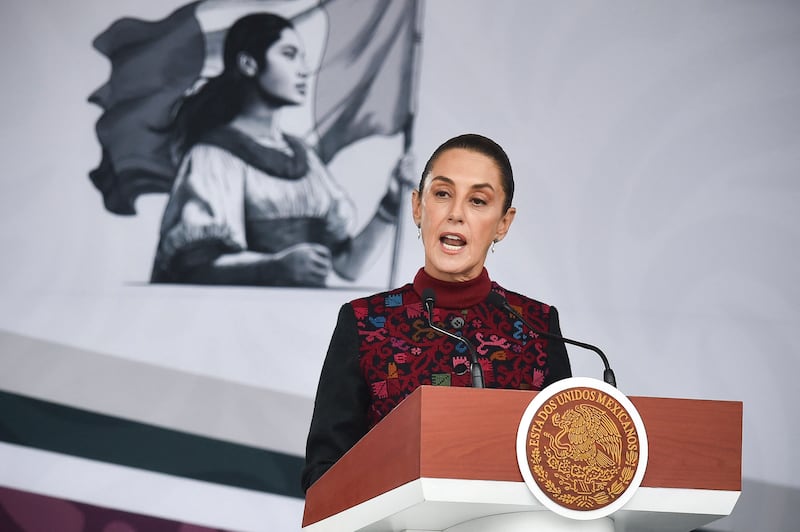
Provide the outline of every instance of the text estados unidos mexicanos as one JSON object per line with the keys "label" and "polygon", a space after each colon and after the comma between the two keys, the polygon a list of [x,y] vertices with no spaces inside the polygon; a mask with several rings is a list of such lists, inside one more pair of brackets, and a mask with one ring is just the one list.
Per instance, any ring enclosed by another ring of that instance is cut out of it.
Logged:
{"label": "text estados unidos mexicanos", "polygon": [[604,407],[618,420],[623,430],[629,451],[638,451],[638,439],[635,426],[624,408],[612,397],[599,390],[587,388],[573,388],[559,393],[542,405],[534,417],[530,425],[528,447],[533,448],[538,448],[541,434],[551,414],[560,407],[570,402],[582,401],[595,403]]}

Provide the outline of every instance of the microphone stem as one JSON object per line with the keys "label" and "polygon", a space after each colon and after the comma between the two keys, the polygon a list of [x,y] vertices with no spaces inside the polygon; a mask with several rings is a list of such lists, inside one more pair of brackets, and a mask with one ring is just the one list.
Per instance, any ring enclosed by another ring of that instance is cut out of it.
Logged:
{"label": "microphone stem", "polygon": [[485,388],[483,370],[481,364],[476,360],[471,363],[470,367],[472,386],[474,388]]}
{"label": "microphone stem", "polygon": [[434,330],[459,342],[466,346],[470,354],[470,369],[472,388],[485,388],[484,380],[483,369],[478,360],[478,355],[474,348],[468,340],[436,326],[433,322],[432,318],[433,314],[433,305],[426,301],[425,304],[427,310],[428,322],[429,326]]}
{"label": "microphone stem", "polygon": [[616,387],[616,380],[615,375],[611,367],[605,354],[596,346],[582,342],[535,329],[512,307],[507,302],[503,302],[503,308],[517,318],[528,327],[531,332],[539,336],[584,348],[593,351],[599,355],[605,367],[603,375],[603,381],[612,386]]}

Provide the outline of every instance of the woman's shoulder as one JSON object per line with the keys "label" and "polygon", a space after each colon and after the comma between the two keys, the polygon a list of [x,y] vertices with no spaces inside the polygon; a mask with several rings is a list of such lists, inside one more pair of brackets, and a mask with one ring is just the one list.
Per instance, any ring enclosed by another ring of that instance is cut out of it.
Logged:
{"label": "woman's shoulder", "polygon": [[254,168],[270,176],[291,180],[296,180],[306,176],[309,170],[309,159],[313,150],[309,149],[300,138],[288,135],[283,135],[287,145],[283,147],[269,145],[263,139],[259,141],[240,130],[227,124],[209,131],[189,150],[198,150],[214,154],[218,157],[226,158],[238,162],[238,164]]}
{"label": "woman's shoulder", "polygon": [[306,139],[300,136],[293,134],[284,132],[283,136],[292,151],[301,151],[311,160],[317,164],[324,165],[314,145],[313,145]]}
{"label": "woman's shoulder", "polygon": [[189,163],[193,166],[216,166],[220,165],[226,167],[238,164],[243,164],[243,160],[230,150],[217,144],[206,142],[198,142],[190,147],[186,152],[183,157],[184,164]]}
{"label": "woman's shoulder", "polygon": [[416,304],[420,302],[420,298],[413,289],[412,283],[408,283],[393,289],[354,299],[348,303],[354,308],[393,308],[405,306],[411,304]]}
{"label": "woman's shoulder", "polygon": [[230,187],[237,178],[243,182],[245,171],[247,165],[242,160],[223,148],[211,144],[199,143],[194,145],[183,155],[176,179],[176,183],[190,182],[197,186],[203,186],[203,183],[213,186],[223,181]]}
{"label": "woman's shoulder", "polygon": [[552,307],[552,305],[531,297],[512,290],[507,289],[496,282],[492,281],[492,290],[502,294],[511,306],[520,307],[524,307],[528,309],[533,308],[537,309],[542,312],[548,313]]}
{"label": "woman's shoulder", "polygon": [[316,173],[327,175],[328,173],[328,169],[327,165],[322,159],[317,151],[316,147],[310,144],[303,138],[288,134],[284,134],[291,148],[295,153],[302,152],[307,162],[310,171]]}

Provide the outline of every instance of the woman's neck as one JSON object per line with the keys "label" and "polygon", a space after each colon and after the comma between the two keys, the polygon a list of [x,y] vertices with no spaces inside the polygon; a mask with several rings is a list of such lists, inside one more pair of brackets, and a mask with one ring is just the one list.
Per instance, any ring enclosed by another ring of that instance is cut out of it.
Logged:
{"label": "woman's neck", "polygon": [[280,127],[280,109],[271,107],[262,100],[258,99],[249,98],[245,104],[242,111],[230,122],[230,126],[238,130],[259,142],[271,145],[280,146],[287,145]]}
{"label": "woman's neck", "polygon": [[491,281],[485,267],[477,277],[463,282],[443,281],[430,276],[422,267],[418,272],[413,281],[414,290],[420,297],[424,289],[431,288],[435,294],[437,307],[456,309],[463,309],[477,304],[485,300],[491,288]]}

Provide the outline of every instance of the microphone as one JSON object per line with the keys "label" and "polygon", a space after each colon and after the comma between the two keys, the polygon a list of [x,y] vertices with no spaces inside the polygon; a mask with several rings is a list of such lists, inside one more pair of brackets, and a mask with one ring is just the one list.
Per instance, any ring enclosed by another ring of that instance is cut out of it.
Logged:
{"label": "microphone", "polygon": [[472,388],[484,388],[484,378],[482,366],[478,363],[478,355],[473,345],[465,338],[456,335],[438,327],[433,324],[433,311],[435,304],[435,294],[432,288],[424,288],[422,295],[422,299],[427,315],[429,325],[432,329],[461,343],[468,349],[471,358],[470,369],[472,384]]}
{"label": "microphone", "polygon": [[616,387],[616,379],[614,373],[609,364],[607,357],[598,347],[582,342],[570,339],[547,332],[538,330],[534,327],[518,312],[514,309],[500,293],[491,290],[486,300],[491,304],[510,313],[522,322],[533,333],[542,337],[562,342],[591,350],[598,354],[602,360],[605,367],[603,375],[603,380],[612,386]]}

